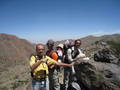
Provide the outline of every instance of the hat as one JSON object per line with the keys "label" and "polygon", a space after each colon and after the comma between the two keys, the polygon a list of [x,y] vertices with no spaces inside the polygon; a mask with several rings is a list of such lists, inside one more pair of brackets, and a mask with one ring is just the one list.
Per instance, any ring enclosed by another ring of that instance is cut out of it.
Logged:
{"label": "hat", "polygon": [[51,39],[47,41],[47,45],[54,45],[54,41]]}
{"label": "hat", "polygon": [[63,48],[63,44],[59,44],[57,47]]}

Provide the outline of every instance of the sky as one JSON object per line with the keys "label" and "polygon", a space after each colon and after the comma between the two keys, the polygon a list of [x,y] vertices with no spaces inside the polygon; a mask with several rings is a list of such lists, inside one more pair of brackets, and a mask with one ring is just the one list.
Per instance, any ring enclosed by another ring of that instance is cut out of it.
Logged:
{"label": "sky", "polygon": [[56,41],[60,40],[71,39],[75,39],[83,37],[90,35],[101,36],[101,35],[116,34],[120,34],[120,0],[0,0],[0,33],[3,33],[15,35],[19,37],[30,41],[30,42],[39,43],[46,43],[47,39],[52,39]]}

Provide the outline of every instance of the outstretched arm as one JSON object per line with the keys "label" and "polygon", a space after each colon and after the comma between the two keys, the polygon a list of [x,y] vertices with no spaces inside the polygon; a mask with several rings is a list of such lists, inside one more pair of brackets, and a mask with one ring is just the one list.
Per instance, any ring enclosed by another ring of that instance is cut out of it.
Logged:
{"label": "outstretched arm", "polygon": [[60,66],[69,67],[73,66],[74,64],[74,62],[70,63],[72,64],[67,64],[60,62],[56,62],[56,65]]}

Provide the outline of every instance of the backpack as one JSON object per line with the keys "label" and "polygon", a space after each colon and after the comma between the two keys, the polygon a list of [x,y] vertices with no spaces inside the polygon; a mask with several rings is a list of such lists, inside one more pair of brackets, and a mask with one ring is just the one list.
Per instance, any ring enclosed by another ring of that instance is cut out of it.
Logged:
{"label": "backpack", "polygon": [[73,59],[74,59],[78,56],[76,55],[79,55],[79,50],[77,48],[73,47],[71,47],[72,52],[71,53]]}
{"label": "backpack", "polygon": [[[57,52],[53,50],[49,51],[47,51],[46,54],[48,56],[53,59],[54,59],[52,56],[53,53],[56,53],[57,55],[58,56]],[[54,57],[57,59],[55,59],[57,62],[58,58],[58,57]]]}

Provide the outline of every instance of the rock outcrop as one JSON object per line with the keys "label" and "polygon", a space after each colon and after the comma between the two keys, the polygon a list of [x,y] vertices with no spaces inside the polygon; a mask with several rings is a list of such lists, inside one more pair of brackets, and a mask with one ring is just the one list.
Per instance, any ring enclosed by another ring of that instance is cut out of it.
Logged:
{"label": "rock outcrop", "polygon": [[78,60],[75,66],[75,71],[77,72],[76,75],[78,82],[79,84],[80,82],[85,89],[86,90],[120,90],[120,66],[117,66],[119,65],[109,63],[97,62],[93,60],[87,61]]}

